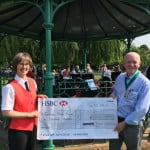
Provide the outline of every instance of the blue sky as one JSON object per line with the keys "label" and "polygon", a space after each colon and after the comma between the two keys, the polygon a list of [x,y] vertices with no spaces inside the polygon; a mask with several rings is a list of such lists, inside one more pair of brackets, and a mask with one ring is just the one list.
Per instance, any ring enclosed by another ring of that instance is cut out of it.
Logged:
{"label": "blue sky", "polygon": [[150,49],[150,34],[147,34],[143,36],[140,36],[136,38],[135,39],[132,43],[136,45],[138,47],[144,44],[146,44]]}

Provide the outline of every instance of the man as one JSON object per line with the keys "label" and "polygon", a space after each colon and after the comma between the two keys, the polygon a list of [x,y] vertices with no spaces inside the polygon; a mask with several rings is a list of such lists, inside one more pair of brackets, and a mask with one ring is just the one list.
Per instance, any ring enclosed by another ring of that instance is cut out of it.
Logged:
{"label": "man", "polygon": [[117,78],[114,86],[114,90],[112,94],[110,96],[114,98],[117,98],[118,104],[117,112],[118,116],[118,123],[115,128],[114,130],[118,131],[119,135],[119,139],[111,139],[110,142],[109,146],[109,150],[121,150],[122,143],[124,142],[127,146],[127,150],[141,150],[142,130],[142,121],[144,118],[149,109],[150,105],[150,81],[138,70],[141,64],[141,62],[139,54],[135,52],[128,52],[124,58],[124,62],[123,63],[125,70],[125,72],[120,74]]}

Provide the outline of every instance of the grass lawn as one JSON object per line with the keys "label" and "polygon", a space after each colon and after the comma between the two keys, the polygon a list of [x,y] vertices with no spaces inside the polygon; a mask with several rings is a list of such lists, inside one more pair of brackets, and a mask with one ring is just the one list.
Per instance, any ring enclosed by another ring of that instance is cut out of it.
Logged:
{"label": "grass lawn", "polygon": [[100,80],[101,78],[101,74],[99,73],[94,73],[94,79],[96,80]]}

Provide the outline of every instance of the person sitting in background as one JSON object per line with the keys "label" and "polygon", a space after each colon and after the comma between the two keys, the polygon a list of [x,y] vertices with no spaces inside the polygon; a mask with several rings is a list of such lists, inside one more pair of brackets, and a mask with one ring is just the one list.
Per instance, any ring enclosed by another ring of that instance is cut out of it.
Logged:
{"label": "person sitting in background", "polygon": [[71,67],[70,75],[73,74],[77,74],[77,73],[74,67]]}
{"label": "person sitting in background", "polygon": [[104,77],[102,78],[107,77],[111,80],[111,72],[110,67],[107,67],[107,69],[104,73],[103,71],[102,77]]}
{"label": "person sitting in background", "polygon": [[43,77],[42,68],[40,65],[38,65],[36,70],[37,76],[42,77]]}
{"label": "person sitting in background", "polygon": [[103,77],[103,74],[107,71],[107,67],[105,63],[101,68],[101,71]]}
{"label": "person sitting in background", "polygon": [[55,80],[56,76],[57,74],[58,76],[58,71],[57,73],[55,69],[52,70],[53,80],[53,86],[57,85],[56,84],[56,78]]}
{"label": "person sitting in background", "polygon": [[34,68],[32,68],[34,67],[30,68],[29,72],[27,74],[28,77],[34,78],[35,77]]}
{"label": "person sitting in background", "polygon": [[54,76],[58,74],[58,72],[54,69],[53,68],[52,73]]}
{"label": "person sitting in background", "polygon": [[63,76],[63,72],[67,70],[65,68],[60,71],[61,76]]}
{"label": "person sitting in background", "polygon": [[76,73],[81,73],[81,71],[79,65],[76,65],[76,69],[75,67]]}
{"label": "person sitting in background", "polygon": [[67,66],[64,72],[63,73],[63,79],[66,79],[64,80],[69,79],[70,79],[70,66]]}
{"label": "person sitting in background", "polygon": [[93,70],[91,68],[90,64],[87,64],[86,73],[89,74],[93,74]]}
{"label": "person sitting in background", "polygon": [[125,70],[124,66],[122,66],[122,70],[121,71],[120,65],[118,65],[114,67],[114,71],[111,73],[111,77],[112,81],[115,81],[118,76],[121,72],[125,72]]}

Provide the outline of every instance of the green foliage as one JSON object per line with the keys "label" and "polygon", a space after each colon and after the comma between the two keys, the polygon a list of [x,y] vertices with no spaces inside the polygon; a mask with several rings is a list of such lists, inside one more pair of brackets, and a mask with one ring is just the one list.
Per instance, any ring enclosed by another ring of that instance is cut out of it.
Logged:
{"label": "green foliage", "polygon": [[141,45],[139,48],[140,50],[149,51],[150,50],[148,46],[144,44],[145,45]]}
{"label": "green foliage", "polygon": [[124,44],[121,41],[117,40],[110,40],[108,41],[93,41],[87,42],[87,62],[91,63],[93,65],[101,65],[105,63],[110,64],[111,64],[115,61],[120,62],[122,61],[122,58],[124,50],[121,45]]}
{"label": "green foliage", "polygon": [[0,47],[1,51],[1,55],[0,60],[1,64],[6,65],[8,66],[12,59],[12,57],[16,55],[16,53],[23,51],[25,51],[29,53],[32,57],[36,64],[37,62],[37,54],[39,50],[39,42],[37,41],[26,38],[23,38],[15,36],[6,36],[1,40]]}
{"label": "green foliage", "polygon": [[[105,62],[107,65],[118,64],[122,63],[123,57],[126,52],[127,47],[124,41],[122,40],[108,40],[106,41],[93,41],[79,42],[57,41],[53,41],[52,44],[52,64],[58,67],[64,67],[67,65],[77,65],[75,64],[83,65],[83,61],[84,55],[83,55],[86,51],[86,62],[96,66],[103,65]],[[26,38],[23,38],[15,36],[6,36],[2,34],[1,33],[0,40],[0,47],[1,53],[0,62],[1,66],[6,67],[8,66],[11,61],[13,56],[17,53],[21,51],[25,51],[29,53],[32,57],[35,64],[44,64],[45,62],[45,48],[40,47],[40,42],[38,41]],[[140,53],[143,62],[143,66],[146,66],[150,64],[150,50],[147,45],[141,45],[139,48],[133,45],[131,45],[131,51],[135,51],[139,53]]]}
{"label": "green foliage", "polygon": [[78,61],[78,57],[77,57],[79,52],[79,48],[77,43],[75,42],[58,41],[57,41],[53,41],[55,42],[52,42],[52,59],[54,64],[59,64],[63,66],[66,65],[76,64]]}

